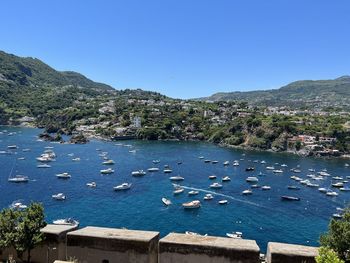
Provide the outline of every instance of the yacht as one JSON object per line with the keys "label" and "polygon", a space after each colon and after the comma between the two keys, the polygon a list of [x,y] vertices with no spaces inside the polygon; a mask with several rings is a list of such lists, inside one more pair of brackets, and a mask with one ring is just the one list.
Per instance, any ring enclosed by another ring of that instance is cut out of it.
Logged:
{"label": "yacht", "polygon": [[184,177],[178,176],[175,176],[168,178],[172,181],[183,181],[184,179]]}
{"label": "yacht", "polygon": [[263,164],[266,164],[266,161],[263,160],[259,163]]}
{"label": "yacht", "polygon": [[319,187],[319,184],[315,184],[310,182],[306,184],[306,186],[311,187]]}
{"label": "yacht", "polygon": [[342,219],[343,217],[343,215],[338,213],[334,213],[333,215],[332,213],[332,217],[335,219]]}
{"label": "yacht", "polygon": [[62,179],[67,179],[71,178],[71,175],[69,173],[65,172],[64,173],[58,174],[56,174],[56,177]]}
{"label": "yacht", "polygon": [[252,188],[260,188],[261,186],[257,184],[254,184],[249,186]]}
{"label": "yacht", "polygon": [[214,182],[216,183],[211,184],[210,187],[211,188],[218,189],[222,188],[222,185],[218,183]]}
{"label": "yacht", "polygon": [[171,200],[164,198],[162,198],[162,202],[167,206],[168,206],[172,204]]}
{"label": "yacht", "polygon": [[217,160],[214,160],[210,163],[215,164],[219,163],[218,162]]}
{"label": "yacht", "polygon": [[345,167],[349,167],[350,165],[347,163],[344,164]]}
{"label": "yacht", "polygon": [[166,169],[164,169],[163,172],[166,173],[172,173],[172,170],[168,168]]}
{"label": "yacht", "polygon": [[153,160],[152,162],[154,163],[152,164],[156,164],[160,163],[160,160]]}
{"label": "yacht", "polygon": [[308,171],[313,172],[315,172],[315,169],[311,168],[309,169],[308,170]]}
{"label": "yacht", "polygon": [[79,226],[79,222],[71,218],[67,218],[65,219],[58,219],[53,221],[53,224],[58,225],[76,226]]}
{"label": "yacht", "polygon": [[286,164],[281,164],[281,167],[288,167],[288,165]]}
{"label": "yacht", "polygon": [[248,167],[244,170],[247,171],[254,171],[256,169],[253,167]]}
{"label": "yacht", "polygon": [[51,168],[51,166],[47,164],[41,164],[37,165],[37,168]]}
{"label": "yacht", "polygon": [[320,175],[323,176],[330,176],[330,174],[329,173],[325,171],[322,171],[317,173]]}
{"label": "yacht", "polygon": [[18,183],[23,183],[23,182],[25,183],[29,181],[29,178],[27,176],[21,175],[16,175],[15,177],[9,178],[8,179],[9,182]]}
{"label": "yacht", "polygon": [[155,167],[151,167],[153,168],[148,168],[148,171],[151,172],[158,172],[159,170],[159,168]]}
{"label": "yacht", "polygon": [[218,177],[214,175],[210,175],[208,178],[212,180],[217,178]]}
{"label": "yacht", "polygon": [[66,197],[63,193],[60,193],[52,195],[52,198],[56,200],[65,200],[66,198]]}
{"label": "yacht", "polygon": [[231,181],[230,177],[228,176],[226,176],[222,178],[222,182],[226,182]]}
{"label": "yacht", "polygon": [[106,169],[104,169],[100,170],[100,173],[103,174],[110,174],[114,173],[114,170],[110,168]]}
{"label": "yacht", "polygon": [[222,200],[218,201],[218,204],[222,205],[227,204],[228,204],[228,200],[224,199],[226,200]]}
{"label": "yacht", "polygon": [[6,147],[9,149],[16,149],[19,147],[16,145],[10,145]]}
{"label": "yacht", "polygon": [[204,159],[204,156],[200,156],[197,158],[201,159]]}
{"label": "yacht", "polygon": [[205,162],[203,163],[210,163],[212,161],[208,159],[207,159],[203,161]]}
{"label": "yacht", "polygon": [[77,162],[81,160],[79,157],[75,157],[77,158],[73,158],[72,161]]}
{"label": "yacht", "polygon": [[18,201],[14,201],[10,206],[11,209],[18,210],[22,210],[27,208],[27,205],[24,205],[22,202]]}
{"label": "yacht", "polygon": [[224,166],[228,166],[229,165],[229,161],[225,161],[223,164]]}
{"label": "yacht", "polygon": [[123,183],[123,184],[113,187],[113,188],[115,191],[126,190],[130,189],[132,184],[130,183]]}
{"label": "yacht", "polygon": [[184,190],[183,188],[176,188],[173,192],[174,196],[175,195],[179,194],[185,191]]}
{"label": "yacht", "polygon": [[332,187],[340,188],[344,186],[345,185],[341,182],[336,182],[338,183],[332,183]]}
{"label": "yacht", "polygon": [[331,178],[334,180],[342,180],[345,178],[338,176],[336,176]]}
{"label": "yacht", "polygon": [[338,196],[338,193],[334,191],[327,191],[326,194],[328,196],[333,196],[331,197],[335,196]]}
{"label": "yacht", "polygon": [[146,175],[146,172],[143,170],[136,170],[138,171],[134,171],[130,174],[132,174],[132,176],[142,176]]}
{"label": "yacht", "polygon": [[270,190],[272,188],[269,186],[265,186],[267,185],[261,187],[263,188],[260,189],[265,190]]}
{"label": "yacht", "polygon": [[267,170],[275,170],[275,167],[271,166],[267,166],[266,169]]}
{"label": "yacht", "polygon": [[231,238],[238,239],[242,239],[243,234],[241,233],[243,232],[234,232],[232,233],[226,233],[226,236]]}
{"label": "yacht", "polygon": [[105,161],[101,164],[106,165],[113,165],[116,163],[112,160],[110,159]]}
{"label": "yacht", "polygon": [[346,192],[350,191],[350,188],[348,187],[343,187],[338,189],[341,191],[346,191]]}
{"label": "yacht", "polygon": [[299,197],[289,196],[281,196],[282,201],[283,200],[290,201],[300,201],[300,198]]}
{"label": "yacht", "polygon": [[290,185],[286,187],[290,190],[300,190],[300,187],[292,185]]}
{"label": "yacht", "polygon": [[323,187],[319,187],[321,188],[318,188],[318,191],[322,193],[327,193],[327,189]]}
{"label": "yacht", "polygon": [[188,209],[195,209],[200,207],[201,205],[200,201],[199,200],[196,200],[188,202],[182,204],[183,208]]}
{"label": "yacht", "polygon": [[214,198],[212,194],[207,194],[204,196],[204,200],[210,200]]}
{"label": "yacht", "polygon": [[247,177],[246,180],[248,182],[257,182],[260,180],[256,177]]}
{"label": "yacht", "polygon": [[239,166],[239,162],[238,161],[234,161],[233,164],[233,166]]}
{"label": "yacht", "polygon": [[283,173],[283,170],[281,169],[277,169],[273,170],[273,173]]}
{"label": "yacht", "polygon": [[189,192],[188,195],[193,196],[194,195],[198,195],[199,193],[199,191],[197,191],[193,190]]}
{"label": "yacht", "polygon": [[243,193],[241,194],[246,195],[251,195],[253,193],[252,190],[248,189],[241,192]]}
{"label": "yacht", "polygon": [[96,182],[89,182],[91,183],[87,183],[86,185],[91,188],[96,188],[97,185]]}

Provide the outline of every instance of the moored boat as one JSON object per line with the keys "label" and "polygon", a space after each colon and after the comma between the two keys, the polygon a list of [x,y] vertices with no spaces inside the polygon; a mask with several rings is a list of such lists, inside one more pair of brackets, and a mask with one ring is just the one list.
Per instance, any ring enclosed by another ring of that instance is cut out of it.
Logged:
{"label": "moored boat", "polygon": [[300,201],[300,198],[299,197],[289,196],[281,196],[282,201],[283,200],[290,201]]}
{"label": "moored boat", "polygon": [[199,200],[196,200],[188,202],[182,204],[183,208],[188,209],[195,209],[200,207],[201,205],[200,201]]}

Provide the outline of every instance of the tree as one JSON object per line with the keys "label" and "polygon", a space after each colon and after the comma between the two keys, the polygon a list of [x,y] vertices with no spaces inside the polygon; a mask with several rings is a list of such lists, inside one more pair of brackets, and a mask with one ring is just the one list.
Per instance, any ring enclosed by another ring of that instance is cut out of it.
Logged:
{"label": "tree", "polygon": [[0,212],[0,249],[4,249],[9,247],[14,244],[16,230],[16,226],[17,226],[19,216],[19,212],[11,209],[5,209]]}
{"label": "tree", "polygon": [[340,259],[339,258],[335,252],[327,247],[320,247],[319,250],[319,254],[316,258],[316,262],[319,263],[344,263],[344,261]]}
{"label": "tree", "polygon": [[335,251],[338,255],[340,259],[345,260],[345,262],[350,262],[350,209],[347,209],[344,214],[342,219],[338,220],[333,219],[330,221],[328,233],[321,236],[320,241],[321,245],[329,248]]}

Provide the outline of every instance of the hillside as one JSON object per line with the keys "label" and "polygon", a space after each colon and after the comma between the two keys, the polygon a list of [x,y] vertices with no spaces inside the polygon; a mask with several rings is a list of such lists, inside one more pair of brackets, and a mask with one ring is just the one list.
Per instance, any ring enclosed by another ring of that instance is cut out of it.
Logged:
{"label": "hillside", "polygon": [[273,90],[268,90],[244,92],[239,92],[217,93],[205,98],[201,98],[200,100],[216,101],[227,101],[231,100],[242,101],[246,101],[250,104],[254,105],[269,106],[280,106],[303,107],[313,107],[317,106],[322,107],[335,107],[348,108],[350,104],[350,76],[344,76],[333,80],[306,80],[293,82],[279,89]]}

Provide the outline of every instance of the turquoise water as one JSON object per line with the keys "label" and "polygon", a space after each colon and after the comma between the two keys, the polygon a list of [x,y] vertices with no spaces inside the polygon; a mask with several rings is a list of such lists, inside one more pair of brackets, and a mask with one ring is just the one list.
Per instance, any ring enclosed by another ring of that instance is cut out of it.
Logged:
{"label": "turquoise water", "polygon": [[[7,150],[8,145],[15,144],[20,148],[9,154],[0,154],[0,208],[7,207],[15,200],[20,200],[27,205],[32,200],[44,203],[48,223],[57,218],[72,217],[80,221],[82,227],[88,225],[159,231],[163,236],[170,232],[183,232],[187,230],[204,234],[223,236],[228,232],[241,231],[246,239],[256,239],[262,250],[266,249],[267,242],[271,241],[313,245],[317,245],[320,233],[325,232],[331,215],[336,212],[336,207],[344,207],[350,200],[350,192],[339,192],[339,197],[327,197],[316,189],[300,185],[301,191],[288,190],[287,185],[298,185],[290,177],[293,173],[288,170],[299,165],[302,172],[298,176],[306,179],[307,169],[313,168],[317,171],[326,168],[332,176],[348,176],[350,169],[344,167],[346,161],[337,159],[331,160],[298,157],[293,155],[228,149],[205,143],[183,142],[156,142],[136,141],[120,142],[124,144],[130,144],[134,147],[117,146],[112,142],[93,141],[85,145],[69,145],[51,144],[47,142],[38,142],[36,136],[40,131],[35,129],[0,127],[0,130],[6,129],[10,132],[18,132],[12,136],[0,133],[0,151]],[[44,150],[44,146],[53,146],[57,157],[50,169],[38,169],[36,159]],[[100,169],[106,168],[98,155],[97,148],[109,153],[108,156],[116,162],[113,168],[117,171],[111,175],[100,175]],[[249,188],[249,184],[244,180],[249,176],[258,176],[260,185],[269,185],[273,188],[269,192],[254,188],[251,196],[240,195],[242,191]],[[168,177],[180,174],[186,179],[181,184],[189,188],[177,196],[172,196],[173,187]],[[136,178],[131,176],[131,171],[153,167],[154,159],[159,159],[160,172],[148,173],[144,177]],[[214,181],[207,179],[210,174],[216,174],[219,182],[224,175],[231,176],[231,182],[222,183],[224,188],[212,191],[208,186]],[[21,174],[29,176],[32,181],[22,184],[14,184],[7,181],[12,169],[12,175]],[[196,210],[186,211],[181,207],[181,203],[196,199],[202,200],[202,207]],[[264,168],[275,163],[284,163],[288,165],[283,174],[277,175]],[[133,184],[129,191],[121,192],[114,192],[112,187],[128,181]],[[301,202],[282,202],[280,195],[291,195],[301,197]],[[66,194],[67,200],[61,202],[52,199],[51,195],[60,192]],[[68,180],[56,179],[55,173],[69,172],[73,177]],[[209,191],[218,193],[212,201],[203,201],[204,194]],[[173,205],[165,207],[161,201],[162,196],[172,199]],[[194,188],[200,190],[200,195],[190,198],[187,192]],[[166,163],[173,169],[173,174],[165,174],[161,171]],[[203,156],[207,159],[218,160],[218,164],[206,164],[198,156]],[[321,186],[328,188],[331,182],[331,176],[320,182]],[[98,184],[96,189],[86,187],[86,183],[94,181]],[[226,199],[230,202],[226,205],[217,205],[219,199]],[[73,162],[70,153],[74,153],[74,157],[81,157],[81,162]],[[238,167],[232,167],[232,161],[242,159]],[[247,166],[253,166],[257,169],[253,172],[244,171]],[[265,160],[267,164],[254,163],[253,160]],[[231,162],[230,166],[224,167],[222,163],[227,160]],[[21,152],[25,148],[30,148],[31,152]],[[129,153],[130,149],[135,149],[137,153]],[[25,157],[25,160],[17,160],[18,157]],[[184,164],[178,165],[179,160]],[[260,170],[264,175],[259,176]]]}

